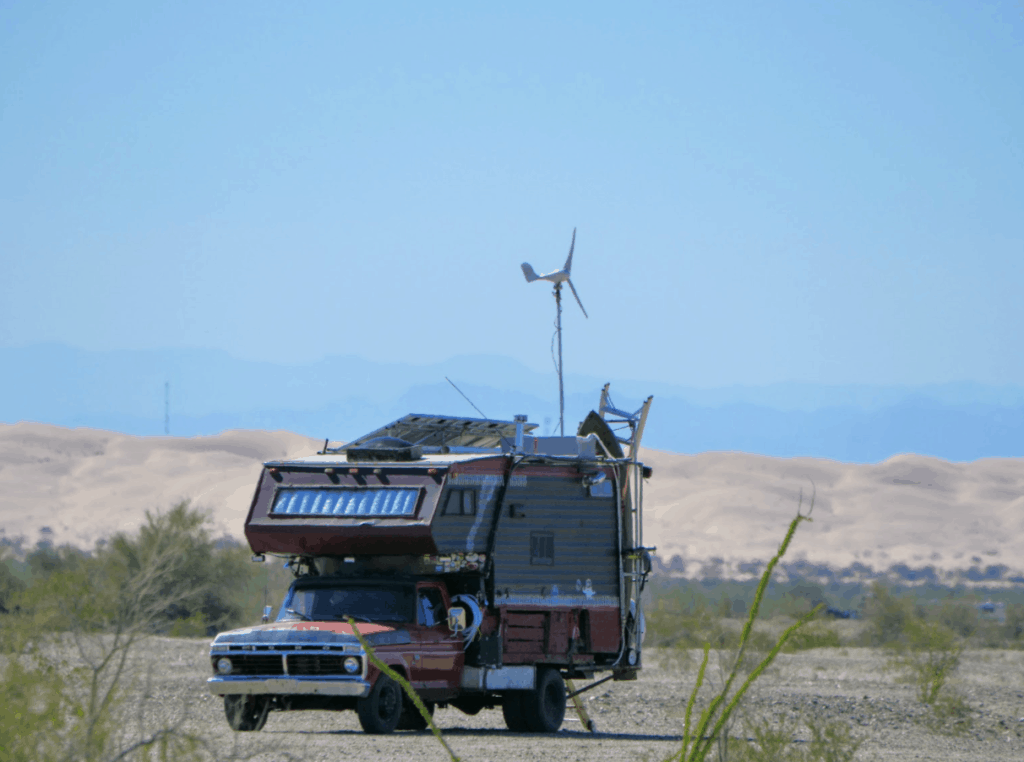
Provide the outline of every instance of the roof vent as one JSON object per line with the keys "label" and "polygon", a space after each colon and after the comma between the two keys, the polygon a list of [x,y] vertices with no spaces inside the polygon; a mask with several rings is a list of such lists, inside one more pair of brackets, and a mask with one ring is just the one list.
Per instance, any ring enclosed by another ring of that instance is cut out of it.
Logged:
{"label": "roof vent", "polygon": [[422,458],[422,448],[403,439],[393,437],[383,436],[375,438],[363,443],[359,446],[347,449],[347,461],[414,461]]}

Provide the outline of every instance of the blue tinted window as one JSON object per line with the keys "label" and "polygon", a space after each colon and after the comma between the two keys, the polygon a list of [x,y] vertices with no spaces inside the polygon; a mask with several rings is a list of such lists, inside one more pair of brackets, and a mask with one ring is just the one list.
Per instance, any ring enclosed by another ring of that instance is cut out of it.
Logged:
{"label": "blue tinted window", "polygon": [[392,516],[397,517],[414,515],[420,488],[376,488],[354,489],[282,488],[278,490],[271,512],[272,515],[303,516]]}

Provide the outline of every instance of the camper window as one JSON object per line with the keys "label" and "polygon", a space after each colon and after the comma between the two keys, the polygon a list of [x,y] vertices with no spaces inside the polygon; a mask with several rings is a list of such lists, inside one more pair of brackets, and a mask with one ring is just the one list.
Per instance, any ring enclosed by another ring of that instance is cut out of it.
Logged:
{"label": "camper window", "polygon": [[554,535],[550,532],[531,532],[530,537],[530,563],[536,565],[553,565],[554,561]]}
{"label": "camper window", "polygon": [[443,513],[443,515],[451,515],[476,516],[476,491],[472,489],[453,489],[448,494]]}

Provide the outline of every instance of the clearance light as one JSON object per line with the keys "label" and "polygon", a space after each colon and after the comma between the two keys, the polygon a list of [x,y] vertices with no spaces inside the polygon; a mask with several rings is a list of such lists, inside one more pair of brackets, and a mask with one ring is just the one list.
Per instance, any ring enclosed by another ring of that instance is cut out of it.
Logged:
{"label": "clearance light", "polygon": [[430,475],[435,475],[439,472],[437,468],[429,468],[426,472]]}
{"label": "clearance light", "polygon": [[357,475],[359,473],[359,469],[357,468],[350,468],[349,467],[348,472],[353,475]]}

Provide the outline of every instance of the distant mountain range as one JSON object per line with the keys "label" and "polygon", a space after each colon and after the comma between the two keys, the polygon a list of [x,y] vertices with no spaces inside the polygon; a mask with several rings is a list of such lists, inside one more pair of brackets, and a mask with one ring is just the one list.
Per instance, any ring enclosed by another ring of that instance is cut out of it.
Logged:
{"label": "distant mountain range", "polygon": [[[478,413],[444,380],[447,375],[490,417],[510,419],[515,413],[527,413],[543,432],[553,433],[557,423],[557,381],[554,373],[538,373],[505,356],[463,355],[431,365],[374,362],[354,356],[334,356],[312,363],[291,365],[240,360],[218,350],[184,349],[95,352],[54,344],[0,349],[0,422],[35,421],[71,427],[91,427],[139,435],[164,434],[164,383],[170,383],[170,434],[177,436],[210,435],[229,429],[286,430],[315,438],[350,439],[412,411],[476,417]],[[877,462],[899,453],[911,452],[964,462],[987,456],[1024,456],[1024,387],[992,386],[967,382],[921,386],[824,385],[797,383],[703,389],[626,379],[603,379],[575,374],[566,377],[567,434],[596,405],[601,387],[608,381],[618,407],[635,410],[649,393],[656,395],[644,441],[648,447],[685,453],[724,450],[783,457],[808,456],[851,462]]]}

